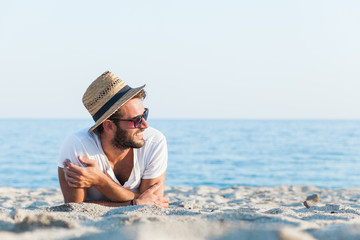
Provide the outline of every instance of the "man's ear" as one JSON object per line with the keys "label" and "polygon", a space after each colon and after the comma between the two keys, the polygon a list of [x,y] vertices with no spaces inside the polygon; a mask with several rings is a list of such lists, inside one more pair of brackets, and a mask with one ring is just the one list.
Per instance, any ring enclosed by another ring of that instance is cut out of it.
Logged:
{"label": "man's ear", "polygon": [[116,133],[116,126],[114,122],[110,120],[106,119],[108,120],[106,120],[101,124],[103,124],[103,128],[105,133],[110,134],[112,135]]}

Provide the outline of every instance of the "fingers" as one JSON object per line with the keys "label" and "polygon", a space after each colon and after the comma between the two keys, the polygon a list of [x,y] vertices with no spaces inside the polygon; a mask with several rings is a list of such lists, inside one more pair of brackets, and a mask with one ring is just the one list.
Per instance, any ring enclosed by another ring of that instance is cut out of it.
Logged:
{"label": "fingers", "polygon": [[77,178],[76,180],[76,176],[74,177],[71,176],[71,174],[65,172],[65,179],[67,183],[70,187],[79,187],[80,182]]}
{"label": "fingers", "polygon": [[164,208],[168,208],[169,206],[169,204],[168,203],[164,203],[160,202],[160,203],[155,204]]}
{"label": "fingers", "polygon": [[74,164],[68,159],[66,159],[63,164],[64,165],[64,169],[66,169],[66,170],[74,172],[78,174],[81,174],[82,172],[83,167],[80,167]]}
{"label": "fingers", "polygon": [[70,187],[77,188],[81,187],[81,184],[80,183],[75,181],[76,182],[71,181],[67,181],[68,186]]}
{"label": "fingers", "polygon": [[157,199],[156,204],[162,207],[167,208],[169,207],[169,198],[165,196],[158,196],[158,201]]}
{"label": "fingers", "polygon": [[74,174],[71,172],[65,171],[65,179],[68,181],[81,181],[81,176],[77,175],[78,174]]}
{"label": "fingers", "polygon": [[64,173],[66,182],[67,182],[70,187],[81,187],[81,180],[79,176],[67,170],[65,170]]}
{"label": "fingers", "polygon": [[154,194],[154,192],[158,190],[160,187],[160,183],[155,183],[157,184],[152,185],[150,188],[145,191],[145,192],[149,193]]}
{"label": "fingers", "polygon": [[169,207],[169,198],[165,196],[159,196],[158,199],[158,201],[156,201],[156,204],[162,207],[167,208]]}
{"label": "fingers", "polygon": [[71,175],[67,174],[65,174],[65,179],[68,184],[70,187],[79,188],[89,187],[86,181],[82,180],[81,177],[76,176],[76,174],[73,178]]}
{"label": "fingers", "polygon": [[65,180],[70,181],[75,181],[79,179],[76,179],[76,175],[71,176],[73,175],[70,173],[66,173],[65,171]]}
{"label": "fingers", "polygon": [[87,157],[79,155],[78,158],[81,163],[85,164],[85,167],[89,165],[93,165],[95,161],[87,158]]}
{"label": "fingers", "polygon": [[157,205],[164,208],[168,208],[169,206],[169,199],[166,197],[160,197],[152,203],[155,205]]}
{"label": "fingers", "polygon": [[169,203],[169,201],[170,201],[168,197],[164,196],[160,196],[159,199],[160,202],[165,203]]}
{"label": "fingers", "polygon": [[70,187],[79,188],[77,187],[82,187],[81,181],[82,183],[81,174],[80,176],[78,172],[76,172],[76,168],[77,166],[71,163],[69,159],[65,160],[64,165],[63,172],[64,170],[64,176],[67,183]]}
{"label": "fingers", "polygon": [[69,168],[70,168],[71,161],[68,159],[66,159],[63,163],[64,168],[68,169]]}
{"label": "fingers", "polygon": [[80,188],[81,187],[79,183],[77,182],[70,182],[68,181],[67,183],[69,187],[78,188]]}
{"label": "fingers", "polygon": [[169,206],[169,198],[165,196],[159,196],[156,194],[155,193],[161,186],[161,184],[160,183],[156,183],[149,188],[142,194],[139,197],[136,202],[140,204],[138,205],[145,205],[149,204],[152,205],[152,204],[156,205],[166,208],[170,207]]}

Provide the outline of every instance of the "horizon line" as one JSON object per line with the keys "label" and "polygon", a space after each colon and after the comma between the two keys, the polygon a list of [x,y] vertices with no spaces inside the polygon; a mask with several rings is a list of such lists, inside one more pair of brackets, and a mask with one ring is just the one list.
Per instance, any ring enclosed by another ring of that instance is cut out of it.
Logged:
{"label": "horizon line", "polygon": [[[360,118],[152,118],[147,121],[158,120],[182,120],[186,121],[191,120],[235,120],[256,121],[260,121],[264,120],[268,121],[275,120],[273,121],[280,120],[278,121],[287,120],[292,120],[297,121],[301,120],[308,121],[337,121],[335,120],[344,121],[359,121],[360,119]],[[0,120],[82,120],[86,121],[84,120],[94,121],[90,118],[54,118],[50,117],[38,118],[24,118],[18,117],[20,118],[14,118],[0,117]]]}

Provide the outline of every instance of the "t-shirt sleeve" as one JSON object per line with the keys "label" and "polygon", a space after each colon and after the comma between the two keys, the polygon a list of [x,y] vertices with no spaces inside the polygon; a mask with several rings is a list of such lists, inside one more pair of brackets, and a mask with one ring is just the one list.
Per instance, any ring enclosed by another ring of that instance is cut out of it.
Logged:
{"label": "t-shirt sleeve", "polygon": [[152,144],[152,145],[148,154],[146,158],[147,159],[146,164],[145,170],[142,178],[145,179],[151,179],[159,177],[166,171],[167,165],[168,155],[166,138],[163,136],[161,140],[157,143]]}
{"label": "t-shirt sleeve", "polygon": [[63,168],[64,168],[63,164],[66,159],[70,160],[73,164],[80,166],[84,166],[78,159],[78,155],[87,156],[83,153],[86,153],[85,148],[82,143],[78,137],[74,135],[69,135],[64,141],[60,149],[60,152],[58,160],[58,167]]}

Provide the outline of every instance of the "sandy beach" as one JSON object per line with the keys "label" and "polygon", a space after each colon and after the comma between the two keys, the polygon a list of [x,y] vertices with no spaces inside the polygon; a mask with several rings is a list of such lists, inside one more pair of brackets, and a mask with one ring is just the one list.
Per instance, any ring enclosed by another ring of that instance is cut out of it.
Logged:
{"label": "sandy beach", "polygon": [[133,206],[114,208],[87,203],[75,204],[64,204],[60,189],[53,188],[29,190],[0,187],[0,239],[129,239],[241,239],[360,239],[360,188],[353,188],[340,190],[324,189],[308,186],[249,187],[238,186],[222,189],[203,186],[197,188],[185,187],[166,187],[166,194],[171,200],[169,209],[165,209],[155,206]]}

